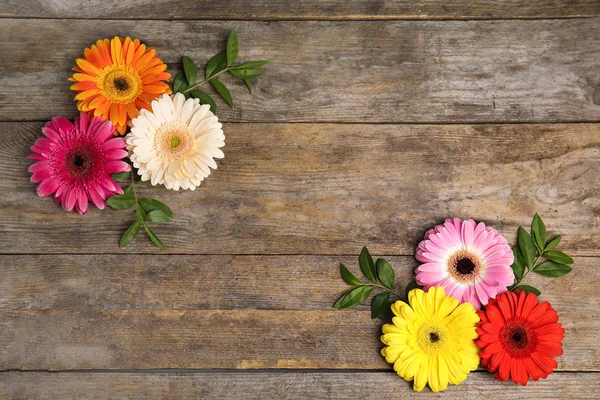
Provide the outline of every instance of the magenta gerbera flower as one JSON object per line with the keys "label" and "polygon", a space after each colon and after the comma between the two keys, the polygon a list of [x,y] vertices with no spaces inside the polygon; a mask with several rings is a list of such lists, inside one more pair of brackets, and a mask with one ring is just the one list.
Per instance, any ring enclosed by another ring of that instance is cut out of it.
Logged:
{"label": "magenta gerbera flower", "polygon": [[38,195],[43,197],[54,194],[55,200],[67,211],[75,210],[81,214],[87,214],[89,200],[100,209],[106,208],[106,199],[115,194],[122,194],[124,190],[110,177],[113,173],[129,171],[131,167],[121,159],[127,156],[124,138],[112,136],[115,129],[110,121],[102,122],[100,117],[95,117],[89,122],[86,113],[81,113],[80,117],[75,118],[74,124],[62,117],[56,117],[46,124],[42,131],[45,137],[38,139],[31,148],[34,153],[27,157],[38,161],[29,168],[32,182],[40,182],[37,188]]}
{"label": "magenta gerbera flower", "polygon": [[448,296],[453,296],[461,302],[470,302],[477,309],[488,303],[489,299],[507,290],[507,286],[513,285],[514,275],[511,266],[513,259],[513,253],[506,239],[494,229],[482,223],[477,224],[472,220],[461,220],[457,218],[446,220],[444,224],[439,225],[427,232],[423,241],[419,243],[416,252],[416,259],[424,264],[416,268],[416,282],[423,287],[425,291],[434,286],[443,286]]}

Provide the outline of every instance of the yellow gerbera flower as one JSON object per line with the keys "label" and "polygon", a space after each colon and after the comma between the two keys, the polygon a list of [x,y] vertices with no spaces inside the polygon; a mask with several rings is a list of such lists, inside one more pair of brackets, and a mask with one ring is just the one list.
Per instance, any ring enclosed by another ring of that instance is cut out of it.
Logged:
{"label": "yellow gerbera flower", "polygon": [[75,97],[79,111],[88,112],[90,116],[101,116],[102,120],[110,120],[115,127],[118,134],[124,134],[129,120],[136,117],[140,109],[151,109],[150,102],[165,93],[170,94],[171,90],[164,81],[170,79],[170,74],[165,71],[168,66],[156,57],[155,49],[149,49],[137,39],[115,37],[111,40],[107,39],[99,40],[89,48],[84,49],[84,58],[76,59],[77,66],[72,69],[77,72],[68,80],[75,82],[70,88],[78,93]]}
{"label": "yellow gerbera flower", "polygon": [[413,289],[408,296],[410,305],[399,300],[391,306],[395,316],[392,323],[384,325],[381,340],[386,346],[381,351],[387,362],[391,364],[399,376],[408,381],[414,380],[413,387],[415,391],[421,391],[427,383],[433,392],[445,390],[449,383],[458,385],[465,380],[469,372],[477,368],[480,360],[477,347],[473,340],[477,338],[476,324],[479,320],[475,308],[469,303],[459,304],[458,300],[446,294],[443,287],[431,287],[427,293],[420,289]]}

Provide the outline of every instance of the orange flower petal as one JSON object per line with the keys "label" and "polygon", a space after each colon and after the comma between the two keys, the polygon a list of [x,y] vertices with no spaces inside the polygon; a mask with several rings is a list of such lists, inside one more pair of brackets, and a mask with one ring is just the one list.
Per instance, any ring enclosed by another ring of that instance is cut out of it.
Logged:
{"label": "orange flower petal", "polygon": [[93,90],[88,90],[78,93],[75,98],[77,100],[84,100],[96,95],[100,93],[99,92],[97,89],[91,89]]}
{"label": "orange flower petal", "polygon": [[133,57],[130,65],[135,65],[137,62],[145,52],[146,50],[146,46],[143,44],[139,45],[139,40],[135,39],[137,40],[134,42],[134,46],[137,42],[136,50]]}
{"label": "orange flower petal", "polygon": [[166,70],[167,66],[166,64],[162,63],[157,66],[147,69],[139,75],[143,78],[150,75],[157,75]]}
{"label": "orange flower petal", "polygon": [[158,84],[144,86],[144,93],[154,94],[156,95],[165,93],[168,90],[168,86],[165,84],[159,85],[159,83],[156,83]]}
{"label": "orange flower petal", "polygon": [[111,52],[112,60],[113,64],[123,64],[122,54],[121,50],[122,46],[121,39],[116,36],[111,40]]}
{"label": "orange flower petal", "polygon": [[109,118],[109,112],[111,105],[108,101],[104,101],[106,102],[100,104],[96,109],[95,107],[94,114],[96,116],[101,116],[103,121],[104,120],[108,120]]}
{"label": "orange flower petal", "polygon": [[118,117],[119,119],[118,110],[118,104],[111,104],[110,109],[110,119],[111,123],[115,126],[118,124]]}
{"label": "orange flower petal", "polygon": [[135,44],[131,40],[129,37],[126,40],[126,44],[128,44],[127,49],[125,63],[127,65],[131,65],[135,52],[136,48]]}
{"label": "orange flower petal", "polygon": [[130,119],[136,118],[138,115],[138,110],[135,105],[135,103],[129,103],[127,106],[127,113]]}
{"label": "orange flower petal", "polygon": [[76,73],[72,76],[76,82],[83,82],[87,81],[92,82],[97,82],[97,78],[93,76],[87,74],[81,73]]}
{"label": "orange flower petal", "polygon": [[89,81],[85,81],[83,82],[78,82],[70,86],[70,90],[81,91],[93,89],[97,89],[97,87],[96,82]]}
{"label": "orange flower petal", "polygon": [[135,68],[139,71],[143,71],[146,67],[149,61],[153,58],[154,58],[156,53],[154,49],[151,49],[143,55],[134,65],[134,69]]}
{"label": "orange flower petal", "polygon": [[84,59],[79,58],[75,60],[77,64],[83,71],[88,73],[88,74],[96,76],[99,72],[98,68],[97,68],[88,61]]}
{"label": "orange flower petal", "polygon": [[117,111],[118,109],[118,121],[117,121],[119,125],[125,125],[127,120],[127,116],[126,105],[122,104],[118,104]]}

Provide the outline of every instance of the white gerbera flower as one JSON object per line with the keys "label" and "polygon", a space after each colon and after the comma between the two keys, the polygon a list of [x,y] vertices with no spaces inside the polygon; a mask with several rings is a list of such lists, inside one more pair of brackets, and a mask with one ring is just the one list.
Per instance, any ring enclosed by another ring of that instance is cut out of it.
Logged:
{"label": "white gerbera flower", "polygon": [[179,190],[179,188],[195,190],[210,173],[210,168],[216,169],[217,165],[213,158],[223,158],[224,154],[220,149],[224,144],[225,138],[218,119],[209,109],[209,105],[200,105],[198,99],[186,99],[183,94],[179,93],[172,96],[165,94],[151,103],[152,111],[140,110],[139,116],[133,119],[131,131],[126,137],[127,148],[130,152],[130,159],[141,176],[142,181],[150,180],[152,185],[164,184],[167,189]]}

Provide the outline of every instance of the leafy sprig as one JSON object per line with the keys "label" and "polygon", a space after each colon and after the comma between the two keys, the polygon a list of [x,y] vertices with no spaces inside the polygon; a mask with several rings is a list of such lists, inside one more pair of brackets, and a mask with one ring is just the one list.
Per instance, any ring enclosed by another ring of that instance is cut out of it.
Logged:
{"label": "leafy sprig", "polygon": [[110,197],[107,202],[110,207],[116,210],[128,210],[135,207],[136,220],[131,224],[121,237],[120,244],[121,248],[125,247],[131,243],[138,235],[142,227],[154,245],[162,249],[164,245],[148,224],[151,222],[156,223],[161,223],[170,221],[174,215],[171,209],[163,203],[157,200],[150,198],[139,198],[135,184],[146,184],[147,182],[136,180],[136,175],[132,166],[131,172],[123,172],[112,175],[112,178],[118,181],[123,181],[130,180],[130,184],[125,189],[123,194]]}
{"label": "leafy sprig", "polygon": [[564,253],[553,249],[560,243],[561,237],[558,236],[548,241],[545,223],[536,212],[531,225],[531,233],[528,233],[523,227],[519,227],[518,232],[518,245],[513,246],[514,261],[511,267],[515,277],[515,283],[507,289],[511,291],[518,289],[540,295],[540,291],[534,287],[522,283],[527,276],[532,272],[545,276],[552,277],[558,277],[563,276],[572,271],[573,259]]}
{"label": "leafy sprig", "polygon": [[367,301],[369,297],[375,289],[382,290],[381,292],[373,297],[371,303],[371,319],[378,318],[384,321],[389,321],[392,316],[390,299],[392,295],[398,299],[406,298],[409,291],[417,287],[416,283],[412,280],[407,286],[405,296],[401,296],[395,289],[395,276],[394,271],[390,263],[384,259],[378,258],[375,263],[366,246],[361,251],[359,258],[359,263],[361,271],[368,281],[365,282],[359,279],[342,264],[340,264],[340,275],[344,282],[353,288],[343,294],[333,305],[334,308],[339,309],[355,307]]}
{"label": "leafy sprig", "polygon": [[233,65],[238,55],[238,43],[237,34],[234,29],[230,34],[227,43],[226,49],[218,53],[209,60],[205,67],[205,75],[204,79],[198,80],[198,70],[193,60],[186,56],[182,56],[183,72],[176,75],[173,85],[173,93],[182,93],[188,98],[192,97],[199,99],[200,104],[208,104],[212,112],[216,114],[217,108],[217,104],[211,96],[205,92],[198,89],[202,85],[209,82],[230,107],[233,107],[233,99],[231,93],[225,84],[216,78],[223,73],[228,73],[234,77],[243,81],[247,87],[250,93],[252,93],[252,88],[250,80],[262,75],[265,71],[259,69],[269,61],[263,60],[246,62],[239,65]]}

